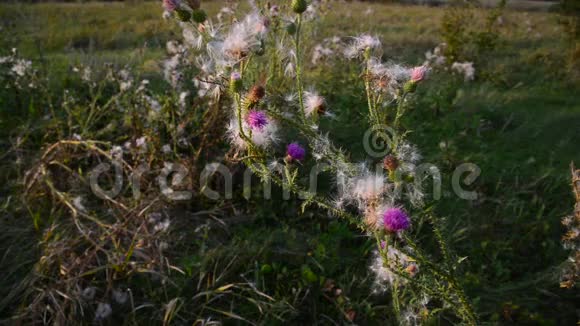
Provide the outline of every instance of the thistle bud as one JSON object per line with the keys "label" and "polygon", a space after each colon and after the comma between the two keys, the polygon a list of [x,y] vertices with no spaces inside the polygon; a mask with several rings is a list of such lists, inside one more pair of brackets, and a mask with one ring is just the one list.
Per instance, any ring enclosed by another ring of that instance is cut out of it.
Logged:
{"label": "thistle bud", "polygon": [[388,77],[381,77],[376,80],[375,79],[375,84],[376,84],[378,88],[383,89],[388,89],[390,80],[389,79]]}
{"label": "thistle bud", "polygon": [[192,10],[195,10],[200,8],[201,2],[200,0],[187,0],[187,3]]}
{"label": "thistle bud", "polygon": [[293,23],[289,23],[286,27],[286,30],[289,35],[294,35],[296,33],[297,29],[296,24],[292,22]]}
{"label": "thistle bud", "polygon": [[263,46],[262,46],[258,48],[257,47],[254,51],[254,55],[255,54],[258,56],[263,56],[265,54],[265,50]]}
{"label": "thistle bud", "polygon": [[277,17],[279,14],[279,7],[276,5],[274,5],[270,7],[269,10],[272,17]]}
{"label": "thistle bud", "polygon": [[391,172],[396,170],[398,168],[399,164],[399,162],[397,158],[393,155],[388,155],[384,158],[383,163],[383,168]]}
{"label": "thistle bud", "polygon": [[411,80],[404,84],[404,85],[403,89],[405,93],[414,93],[417,87],[417,83]]}
{"label": "thistle bud", "polygon": [[233,93],[238,93],[242,88],[243,84],[241,76],[242,75],[238,72],[234,72],[231,74],[230,81],[230,88]]}
{"label": "thistle bud", "polygon": [[261,56],[265,54],[265,45],[263,40],[260,41],[260,46],[256,48],[255,48],[253,52],[258,56]]}
{"label": "thistle bud", "polygon": [[261,23],[262,26],[264,26],[260,29],[265,32],[266,32],[269,27],[270,27],[271,23],[270,19],[266,17],[263,17]]}
{"label": "thistle bud", "polygon": [[175,10],[175,13],[178,19],[183,22],[187,22],[191,19],[191,15],[189,11],[182,9],[181,10],[180,8]]}
{"label": "thistle bud", "polygon": [[207,14],[201,9],[195,9],[194,11],[193,9],[192,16],[193,20],[197,23],[201,23],[205,22],[207,18]]}
{"label": "thistle bud", "polygon": [[307,10],[308,4],[306,1],[307,0],[292,0],[291,6],[293,11],[298,14],[301,14]]}
{"label": "thistle bud", "polygon": [[171,12],[179,8],[180,3],[179,0],[163,0],[163,7],[164,7],[166,11]]}
{"label": "thistle bud", "polygon": [[417,274],[418,270],[418,268],[416,264],[412,263],[406,267],[405,270],[411,277],[413,277]]}
{"label": "thistle bud", "polygon": [[248,93],[247,98],[249,104],[255,104],[259,102],[265,95],[265,91],[264,87],[258,85],[254,85],[250,90]]}
{"label": "thistle bud", "polygon": [[418,83],[425,79],[428,69],[426,66],[420,66],[413,68],[411,71],[411,77],[409,81],[404,85],[404,91],[407,93],[411,93],[415,92]]}

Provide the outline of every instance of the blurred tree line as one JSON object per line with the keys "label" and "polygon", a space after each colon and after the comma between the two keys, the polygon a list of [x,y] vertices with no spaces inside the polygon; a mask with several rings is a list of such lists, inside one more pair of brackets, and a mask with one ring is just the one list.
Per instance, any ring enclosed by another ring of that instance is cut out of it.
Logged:
{"label": "blurred tree line", "polygon": [[[147,2],[162,1],[160,0],[0,0],[0,3],[50,3],[54,2],[65,3],[75,3],[96,2],[125,2],[136,3]],[[210,0],[204,0],[207,1],[212,1]]]}
{"label": "blurred tree line", "polygon": [[569,71],[573,77],[580,78],[580,0],[562,0],[560,5],[561,23],[563,25],[570,44],[569,49]]}
{"label": "blurred tree line", "polygon": [[[62,2],[76,3],[91,2],[133,2],[131,3],[147,2],[158,1],[156,0],[0,0],[0,3],[39,3]],[[452,0],[355,0],[363,2],[386,3],[394,3],[415,4],[432,5],[436,6],[441,5],[445,5],[454,1]],[[570,5],[578,7],[580,0],[563,0],[563,2],[568,2],[572,4]],[[491,2],[488,0],[461,0],[464,2],[479,2],[483,4]],[[527,1],[554,2],[562,1],[560,0],[524,0]],[[354,0],[346,0],[349,1],[356,1]],[[213,1],[211,0],[204,0],[207,1]],[[516,1],[518,0],[511,0]]]}
{"label": "blurred tree line", "polygon": [[563,23],[567,28],[568,35],[574,40],[578,40],[580,36],[580,0],[562,0],[561,5],[561,11],[564,17]]}

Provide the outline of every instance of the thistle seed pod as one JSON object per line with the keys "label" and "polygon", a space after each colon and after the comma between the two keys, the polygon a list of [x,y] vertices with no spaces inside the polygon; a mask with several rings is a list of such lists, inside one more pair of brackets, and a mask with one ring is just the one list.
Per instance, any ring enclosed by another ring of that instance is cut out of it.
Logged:
{"label": "thistle seed pod", "polygon": [[193,20],[197,23],[201,23],[205,22],[207,18],[207,14],[201,9],[195,9],[194,11],[193,9],[192,16]]}
{"label": "thistle seed pod", "polygon": [[293,11],[298,14],[301,14],[307,10],[308,4],[306,1],[307,0],[292,0],[291,6]]}
{"label": "thistle seed pod", "polygon": [[397,158],[393,155],[388,155],[384,158],[383,163],[383,168],[389,171],[395,171],[399,166],[399,162]]}
{"label": "thistle seed pod", "polygon": [[263,86],[255,85],[249,90],[247,97],[247,99],[250,104],[254,104],[259,102],[265,95],[265,89]]}
{"label": "thistle seed pod", "polygon": [[242,88],[243,84],[241,76],[242,75],[238,72],[234,72],[231,74],[230,81],[230,88],[233,93],[238,93]]}
{"label": "thistle seed pod", "polygon": [[417,83],[411,80],[406,83],[405,82],[404,89],[403,87],[405,93],[414,93],[417,87]]}
{"label": "thistle seed pod", "polygon": [[286,30],[289,35],[294,35],[296,33],[297,29],[296,24],[294,23],[290,23],[286,26]]}
{"label": "thistle seed pod", "polygon": [[187,3],[191,9],[195,10],[200,8],[201,2],[200,0],[187,0]]}
{"label": "thistle seed pod", "polygon": [[189,11],[182,9],[176,9],[175,12],[178,19],[183,22],[187,22],[191,19],[191,15]]}

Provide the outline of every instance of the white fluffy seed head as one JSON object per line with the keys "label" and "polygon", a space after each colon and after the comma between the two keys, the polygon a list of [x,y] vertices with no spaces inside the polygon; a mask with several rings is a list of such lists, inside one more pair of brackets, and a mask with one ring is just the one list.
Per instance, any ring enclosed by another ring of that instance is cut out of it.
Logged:
{"label": "white fluffy seed head", "polygon": [[398,90],[411,78],[411,70],[407,67],[397,64],[391,62],[383,63],[378,58],[374,57],[369,59],[367,67],[371,78],[375,81],[374,86],[377,91],[385,92],[393,97],[398,96]]}
{"label": "white fluffy seed head", "polygon": [[[392,247],[388,247],[387,252],[387,261],[384,260],[378,250],[374,251],[371,263],[369,267],[371,271],[375,276],[374,289],[377,293],[383,292],[394,286],[402,286],[408,283],[407,279],[392,271],[395,270],[403,270],[412,277],[419,271],[419,267],[417,263],[412,260],[406,253],[399,249]],[[405,248],[405,250],[410,250],[409,248]]]}
{"label": "white fluffy seed head", "polygon": [[397,149],[396,156],[399,161],[404,163],[408,163],[417,164],[421,159],[421,155],[418,150],[416,146],[405,141],[400,143]]}
{"label": "white fluffy seed head", "polygon": [[324,97],[320,96],[316,92],[312,91],[307,91],[306,93],[305,91],[304,106],[305,112],[307,116],[310,116],[317,112],[324,112],[325,108],[325,101]]}
{"label": "white fluffy seed head", "polygon": [[470,81],[474,79],[475,77],[475,69],[472,62],[454,62],[451,67],[452,70],[458,73],[463,75],[465,81]]}
{"label": "white fluffy seed head", "polygon": [[262,37],[267,33],[267,27],[264,18],[257,13],[252,13],[248,15],[241,21],[233,25],[224,39],[222,46],[223,55],[233,62],[236,62],[247,55],[248,55],[251,50],[260,46]]}
{"label": "white fluffy seed head", "polygon": [[[251,130],[249,125],[244,121],[242,121],[242,127],[245,135],[248,136],[255,145],[263,148],[267,148],[273,144],[278,142],[278,126],[276,122],[271,119],[268,124],[261,129],[257,129]],[[248,147],[246,141],[242,136],[240,132],[238,117],[233,117],[228,125],[226,134],[232,145],[240,150],[244,150]]]}
{"label": "white fluffy seed head", "polygon": [[347,58],[354,58],[359,56],[363,53],[368,50],[374,50],[379,49],[383,46],[378,38],[367,34],[363,34],[353,38],[355,39],[353,41],[349,46],[345,48],[344,53]]}
{"label": "white fluffy seed head", "polygon": [[383,194],[385,190],[385,180],[383,176],[374,175],[370,175],[354,180],[355,184],[354,191],[355,196],[364,200],[368,200],[376,198]]}

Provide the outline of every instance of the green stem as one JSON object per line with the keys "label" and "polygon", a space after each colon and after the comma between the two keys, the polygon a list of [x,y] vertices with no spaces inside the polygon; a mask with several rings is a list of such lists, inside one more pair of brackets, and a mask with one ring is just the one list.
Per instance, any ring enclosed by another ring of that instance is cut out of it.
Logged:
{"label": "green stem", "polygon": [[428,268],[437,276],[448,283],[459,301],[461,307],[453,307],[466,321],[470,325],[476,325],[477,319],[473,308],[467,299],[464,291],[455,277],[451,272],[442,270],[436,265],[430,261],[424,256],[419,248],[408,236],[404,236],[405,240],[412,249],[416,257],[412,257]]}
{"label": "green stem", "polygon": [[[285,187],[293,193],[297,195],[301,195],[305,192],[299,188],[296,184],[286,184],[283,179],[275,175],[263,162],[259,162],[255,160],[249,159],[244,162],[252,171],[262,177],[266,177],[272,180],[276,184],[281,187]],[[313,196],[307,199],[314,203],[319,207],[337,215],[356,225],[360,229],[364,231],[365,229],[362,222],[355,216],[339,208],[327,199],[321,198],[317,196]],[[262,169],[257,169],[255,165],[259,165]]]}
{"label": "green stem", "polygon": [[406,92],[403,92],[397,105],[396,116],[393,124],[395,129],[399,129],[398,128],[400,124],[400,120],[404,113],[404,104],[407,94]]}
{"label": "green stem", "polygon": [[[394,132],[397,132],[399,130],[400,120],[404,113],[404,104],[407,94],[408,93],[404,92],[403,93],[398,101],[397,106],[396,115],[393,124]],[[394,135],[393,138],[392,152],[396,152],[398,147],[399,142],[402,135]]]}
{"label": "green stem", "polygon": [[378,125],[381,122],[379,122],[375,112],[373,103],[371,86],[369,77],[370,75],[369,65],[370,55],[370,50],[368,49],[364,52],[365,64],[364,80],[369,114],[370,119],[372,124]]}
{"label": "green stem", "polygon": [[243,127],[242,118],[243,120],[242,104],[241,97],[239,93],[234,93],[233,95],[236,102],[237,112],[237,116],[238,124],[240,135],[246,142],[248,145],[248,149],[250,149],[252,144],[251,139],[246,135],[244,130]]}
{"label": "green stem", "polygon": [[296,68],[296,84],[298,95],[300,109],[301,115],[302,120],[305,121],[306,116],[305,111],[303,100],[303,95],[302,72],[302,64],[300,48],[300,37],[301,29],[302,15],[298,13],[297,18],[297,25],[295,37],[295,48],[296,62],[295,60]]}

